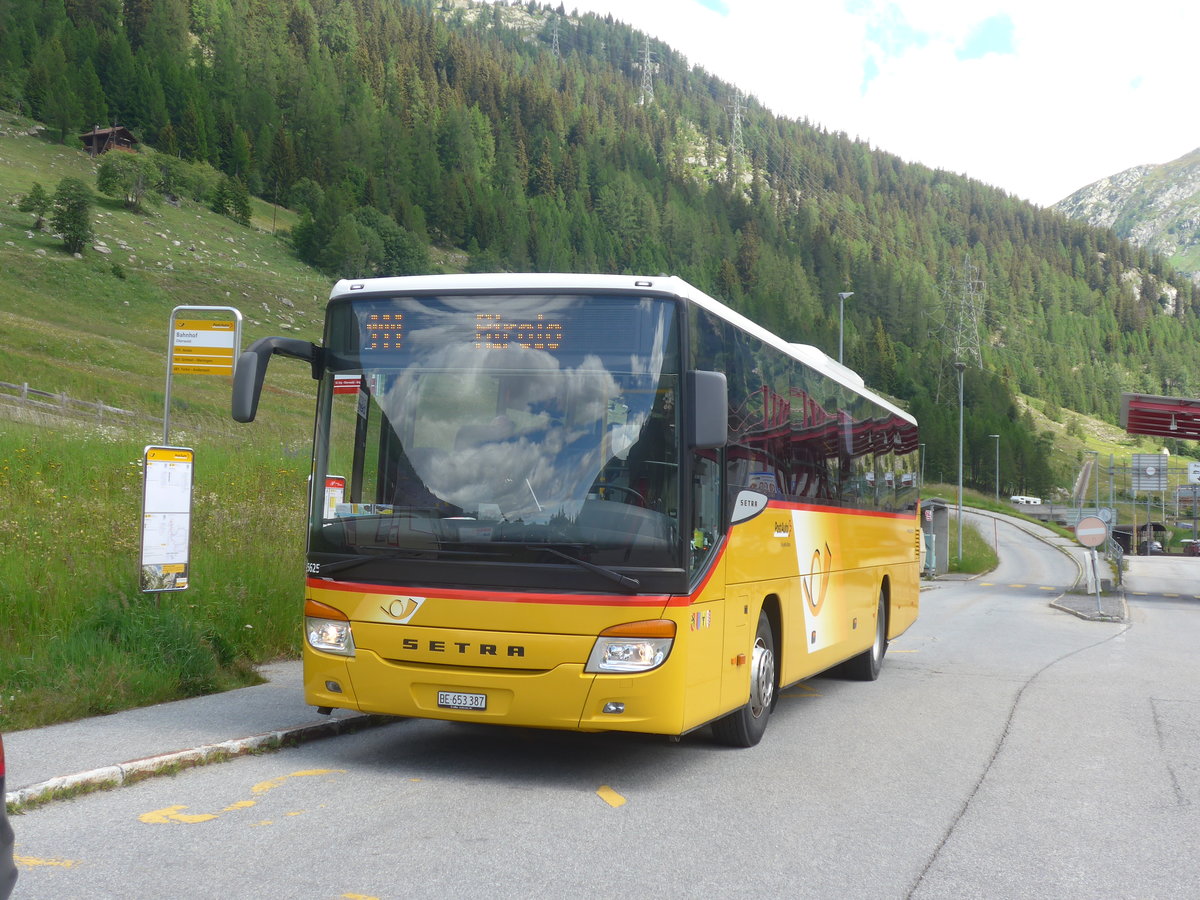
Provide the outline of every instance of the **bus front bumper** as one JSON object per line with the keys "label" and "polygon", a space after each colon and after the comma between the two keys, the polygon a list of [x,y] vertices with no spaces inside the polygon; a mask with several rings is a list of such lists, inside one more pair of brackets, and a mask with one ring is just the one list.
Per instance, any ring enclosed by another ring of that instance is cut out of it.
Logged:
{"label": "bus front bumper", "polygon": [[357,710],[365,713],[544,728],[596,731],[614,730],[675,735],[682,732],[681,689],[675,682],[671,660],[654,671],[633,675],[598,675],[584,672],[581,664],[563,664],[544,671],[515,671],[511,669],[457,668],[389,661],[368,650],[358,649],[352,659],[324,653],[304,647],[305,702],[315,706]]}

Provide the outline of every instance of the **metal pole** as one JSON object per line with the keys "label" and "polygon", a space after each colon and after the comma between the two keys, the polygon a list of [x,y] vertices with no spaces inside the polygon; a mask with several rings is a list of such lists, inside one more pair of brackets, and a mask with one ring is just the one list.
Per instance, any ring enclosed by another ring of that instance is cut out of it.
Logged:
{"label": "metal pole", "polygon": [[1110,508],[1113,512],[1113,522],[1111,523],[1114,527],[1117,523],[1117,517],[1115,513],[1115,499],[1114,478],[1115,472],[1114,455],[1110,453],[1109,475],[1110,489]]}
{"label": "metal pole", "polygon": [[963,436],[964,427],[963,422],[964,400],[963,379],[964,363],[958,361],[954,363],[958,373],[959,403],[958,465],[957,496],[957,515],[958,519],[957,530],[958,545],[957,550],[957,559],[961,562],[962,557],[963,529]]}
{"label": "metal pole", "polygon": [[852,296],[854,292],[839,292],[839,334],[838,357],[838,362],[843,364],[843,346],[844,324],[844,301],[848,298]]}
{"label": "metal pole", "polygon": [[999,438],[999,434],[992,434],[988,436],[995,439],[995,501],[998,505],[999,499]]}

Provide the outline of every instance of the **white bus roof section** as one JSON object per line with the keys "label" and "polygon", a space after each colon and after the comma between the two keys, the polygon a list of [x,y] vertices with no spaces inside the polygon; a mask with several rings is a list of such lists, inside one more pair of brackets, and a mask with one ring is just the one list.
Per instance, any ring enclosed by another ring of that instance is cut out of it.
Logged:
{"label": "white bus roof section", "polygon": [[349,297],[361,292],[365,294],[443,291],[496,291],[513,292],[525,290],[546,291],[613,291],[626,292],[651,291],[685,298],[810,367],[826,377],[863,396],[912,424],[917,424],[913,416],[866,388],[862,377],[812,345],[788,342],[676,276],[640,276],[552,273],[487,273],[477,274],[430,275],[339,280],[332,288],[329,299]]}

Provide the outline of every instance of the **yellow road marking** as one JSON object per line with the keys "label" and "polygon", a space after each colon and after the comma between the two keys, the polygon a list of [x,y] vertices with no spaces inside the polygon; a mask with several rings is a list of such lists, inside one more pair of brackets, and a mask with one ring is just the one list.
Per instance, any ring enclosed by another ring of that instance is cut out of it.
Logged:
{"label": "yellow road marking", "polygon": [[602,785],[596,792],[598,796],[612,807],[616,808],[624,805],[628,800],[607,785]]}
{"label": "yellow road marking", "polygon": [[[138,819],[147,824],[170,824],[174,823],[195,824],[210,821],[218,818],[218,814],[188,814],[181,812],[189,807],[182,805],[176,805],[142,814]],[[343,769],[313,769],[299,771],[255,784],[251,789],[252,793],[258,795],[265,793],[281,785],[291,778],[317,776],[344,773]],[[221,813],[245,809],[256,805],[257,800],[239,800],[223,808]],[[270,819],[258,824],[271,824]],[[302,813],[289,813],[286,815],[299,815]]]}
{"label": "yellow road marking", "polygon": [[252,793],[261,794],[278,787],[289,779],[299,777],[306,777],[344,773],[346,770],[324,769],[313,769],[311,770],[303,770],[258,783],[251,788]]}
{"label": "yellow road marking", "polygon": [[1053,591],[1058,589],[1053,586],[1040,586],[1039,589],[1045,591]]}
{"label": "yellow road marking", "polygon": [[78,861],[63,859],[43,859],[18,855],[14,855],[15,862],[20,866],[29,868],[44,867],[51,867],[72,868],[79,864]]}
{"label": "yellow road marking", "polygon": [[193,824],[212,820],[218,817],[213,814],[186,814],[181,812],[189,807],[183,805],[177,805],[145,813],[139,816],[139,820],[147,824],[170,824],[174,822],[188,824]]}

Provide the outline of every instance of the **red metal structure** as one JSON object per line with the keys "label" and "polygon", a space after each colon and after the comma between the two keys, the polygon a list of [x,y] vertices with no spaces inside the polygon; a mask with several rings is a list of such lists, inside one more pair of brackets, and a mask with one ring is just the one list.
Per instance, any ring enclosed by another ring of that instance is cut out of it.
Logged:
{"label": "red metal structure", "polygon": [[1181,398],[1129,393],[1122,394],[1120,424],[1129,433],[1200,441],[1200,399]]}

